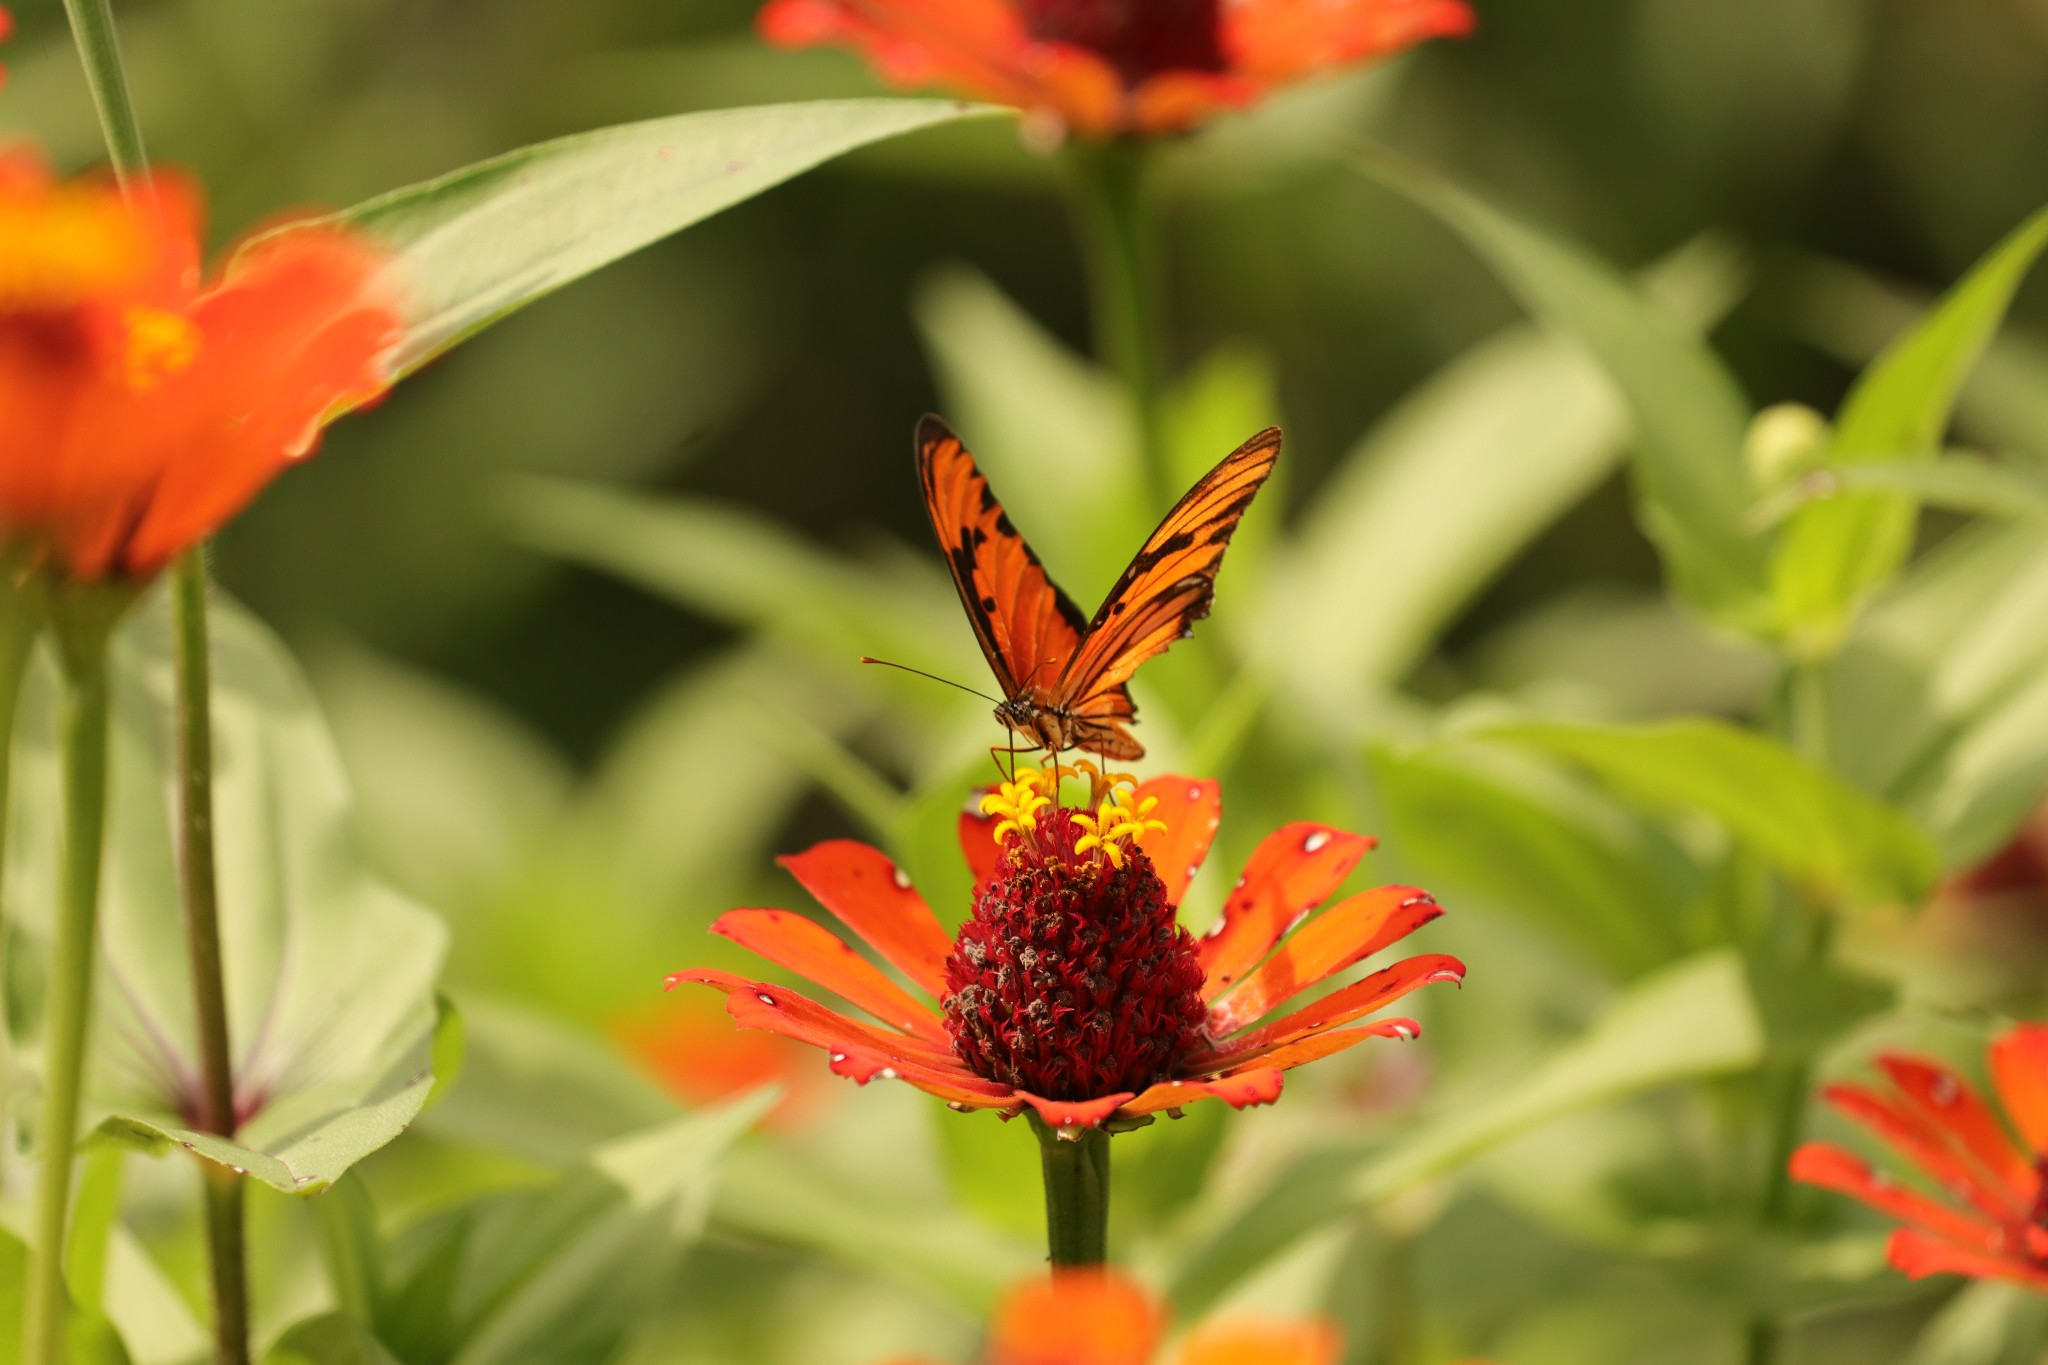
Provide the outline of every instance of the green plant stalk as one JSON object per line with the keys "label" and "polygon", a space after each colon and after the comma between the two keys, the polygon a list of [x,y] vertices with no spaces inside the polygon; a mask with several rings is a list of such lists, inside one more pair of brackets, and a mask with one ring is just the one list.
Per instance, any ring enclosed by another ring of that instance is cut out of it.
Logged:
{"label": "green plant stalk", "polygon": [[[199,1125],[208,1132],[231,1137],[238,1127],[218,907],[218,884],[214,822],[208,590],[204,548],[196,547],[179,558],[171,569],[177,716],[179,878],[194,999],[201,1082]],[[249,1309],[243,1188],[237,1174],[211,1163],[203,1163],[217,1365],[246,1365],[249,1359],[248,1328]]]}
{"label": "green plant stalk", "polygon": [[63,1358],[65,1319],[64,1247],[96,957],[99,890],[103,853],[109,714],[106,644],[117,612],[101,610],[97,599],[82,595],[61,607],[56,621],[59,651],[67,682],[60,741],[64,835],[46,1031],[46,1072],[37,1146],[40,1161],[25,1309],[23,1358],[27,1365],[58,1365]]}
{"label": "green plant stalk", "polygon": [[1164,426],[1161,298],[1155,228],[1150,199],[1150,147],[1136,140],[1099,143],[1074,143],[1068,152],[1076,216],[1089,276],[1092,318],[1098,358],[1119,376],[1127,389],[1149,491],[1161,512],[1178,500]]}
{"label": "green plant stalk", "polygon": [[1110,1134],[1099,1128],[1055,1129],[1033,1114],[1031,1122],[1040,1142],[1046,1200],[1049,1259],[1054,1267],[1099,1266],[1107,1261],[1107,1226],[1110,1203]]}
{"label": "green plant stalk", "polygon": [[110,162],[118,178],[125,184],[146,168],[145,149],[120,52],[109,0],[65,0],[65,7],[110,154]]}

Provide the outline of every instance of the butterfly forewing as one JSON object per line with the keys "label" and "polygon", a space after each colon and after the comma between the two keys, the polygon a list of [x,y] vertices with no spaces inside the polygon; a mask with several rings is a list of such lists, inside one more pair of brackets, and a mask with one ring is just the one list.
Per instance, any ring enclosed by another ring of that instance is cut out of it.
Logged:
{"label": "butterfly forewing", "polygon": [[938,418],[926,416],[917,433],[918,467],[928,513],[979,643],[1007,697],[1028,687],[1049,685],[1065,671],[1079,643],[1084,618],[1076,605],[1048,577],[1031,548],[1014,529],[967,448]]}
{"label": "butterfly forewing", "polygon": [[1055,687],[1055,699],[1082,716],[1096,714],[1090,702],[1108,692],[1119,692],[1141,663],[1164,651],[1210,612],[1217,570],[1237,526],[1277,460],[1282,436],[1277,428],[1268,428],[1249,440],[1211,470],[1167,515],[1112,589],[1082,634],[1081,642]]}

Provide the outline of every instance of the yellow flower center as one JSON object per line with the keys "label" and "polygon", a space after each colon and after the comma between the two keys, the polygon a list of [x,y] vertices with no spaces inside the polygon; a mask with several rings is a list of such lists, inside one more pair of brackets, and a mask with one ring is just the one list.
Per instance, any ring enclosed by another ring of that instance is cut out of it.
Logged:
{"label": "yellow flower center", "polygon": [[0,202],[0,311],[37,311],[70,307],[96,294],[134,282],[143,269],[147,241],[129,211],[110,190],[58,189],[39,203]]}
{"label": "yellow flower center", "polygon": [[1136,779],[1130,774],[1105,771],[1086,759],[1072,767],[1056,763],[1051,773],[1035,768],[1019,768],[1012,779],[981,799],[981,813],[1001,817],[992,835],[999,844],[1037,830],[1041,811],[1053,804],[1060,778],[1086,775],[1090,779],[1095,809],[1077,811],[1070,817],[1082,833],[1073,846],[1076,855],[1096,850],[1116,868],[1123,867],[1128,844],[1153,829],[1164,833],[1169,826],[1151,815],[1158,798],[1147,797],[1134,803]]}
{"label": "yellow flower center", "polygon": [[189,368],[197,358],[202,340],[200,329],[185,316],[163,310],[137,307],[129,309],[124,318],[128,329],[124,377],[131,388],[145,392]]}

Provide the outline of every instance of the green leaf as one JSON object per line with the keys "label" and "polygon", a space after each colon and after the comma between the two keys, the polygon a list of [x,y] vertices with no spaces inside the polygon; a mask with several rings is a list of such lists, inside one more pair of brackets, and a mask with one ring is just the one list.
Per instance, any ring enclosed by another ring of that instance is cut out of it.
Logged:
{"label": "green leaf", "polygon": [[[1996,333],[2020,283],[2048,242],[2048,209],[2021,226],[1971,271],[1924,320],[1897,341],[1861,376],[1838,417],[1827,463],[1841,466],[1937,450],[1965,378]],[[1912,496],[1871,492],[1811,505],[1796,517],[1781,540],[1773,572],[1774,595],[1784,629],[1809,652],[1824,653],[1838,648],[1862,596],[1895,573],[1911,551],[1917,502]]]}
{"label": "green leaf", "polygon": [[1418,871],[1418,878],[1447,896],[1471,894],[1574,943],[1614,974],[1633,975],[1678,956],[1686,945],[1680,913],[1701,891],[1699,874],[1668,840],[1594,792],[1543,769],[1491,760],[1486,752],[1443,746],[1407,752],[1375,747],[1369,755],[1377,791],[1387,813],[1389,840]]}
{"label": "green leaf", "polygon": [[[1595,363],[1570,343],[1522,323],[1476,346],[1429,379],[1358,440],[1308,505],[1292,544],[1261,592],[1259,653],[1282,663],[1297,695],[1327,697],[1335,714],[1356,714],[1355,693],[1399,681],[1462,608],[1540,532],[1592,490],[1622,460],[1628,417]],[[1691,331],[1709,324],[1728,309],[1743,289],[1742,263],[1713,241],[1700,241],[1666,258],[1643,276],[1644,294]]]}
{"label": "green leaf", "polygon": [[[10,1229],[0,1228],[0,1361],[17,1362],[23,1335],[24,1289],[28,1255],[24,1242]],[[88,1311],[67,1301],[65,1307],[65,1356],[70,1365],[131,1365],[131,1359],[114,1327],[97,1312]]]}
{"label": "green leaf", "polygon": [[297,1323],[287,1331],[264,1356],[262,1365],[402,1365],[364,1325],[342,1312],[329,1312]]}
{"label": "green leaf", "polygon": [[[1698,338],[1611,268],[1576,246],[1531,228],[1420,165],[1375,148],[1356,159],[1361,169],[1430,210],[1465,238],[1540,322],[1585,349],[1614,383],[1633,417],[1639,444],[1635,464],[1645,530],[1658,545],[1679,591],[1706,616],[1734,625],[1757,628],[1767,623],[1768,569],[1764,545],[1746,532],[1743,519],[1752,497],[1742,452],[1751,410],[1728,370]],[[1518,457],[1510,441],[1498,453],[1504,463]]]}
{"label": "green leaf", "polygon": [[586,274],[851,150],[919,129],[1007,111],[949,101],[877,99],[821,101],[694,113],[605,129],[529,146],[370,200],[327,219],[363,230],[395,247],[408,331],[396,363],[409,372],[493,322]]}
{"label": "green leaf", "polygon": [[1767,737],[1719,721],[1689,720],[1642,726],[1603,727],[1537,723],[1490,727],[1484,737],[1541,750],[1573,761],[1619,791],[1650,804],[1707,814],[1823,903],[1848,898],[1916,904],[1939,870],[1928,836],[1902,814],[1850,786]]}
{"label": "green leaf", "polygon": [[1954,1296],[1928,1325],[1906,1360],[1906,1365],[2037,1365],[2048,1345],[2048,1299],[2022,1286],[1987,1281],[1969,1284]]}
{"label": "green leaf", "polygon": [[1693,957],[1642,979],[1614,998],[1587,1030],[1509,1080],[1426,1123],[1358,1173],[1344,1186],[1351,1197],[1376,1205],[1430,1178],[1445,1174],[1502,1141],[1568,1115],[1665,1085],[1750,1070],[1764,1058],[1765,1040],[1738,956],[1726,950]]}
{"label": "green leaf", "polygon": [[1896,493],[1910,496],[1915,502],[1958,512],[2012,518],[2037,518],[2048,514],[2048,476],[1964,456],[1942,459],[1878,459],[1812,472],[1758,505],[1752,512],[1752,523],[1761,527],[1774,526],[1798,515],[1807,507],[1863,493]]}
{"label": "green leaf", "polygon": [[[261,625],[225,601],[213,613],[216,821],[230,1034],[236,1050],[238,1092],[253,1112],[233,1141],[191,1131],[177,1115],[190,1111],[199,1068],[178,898],[169,801],[173,770],[170,635],[160,597],[132,615],[116,637],[108,847],[102,911],[103,978],[99,992],[91,1095],[115,1133],[153,1145],[172,1141],[288,1192],[314,1193],[405,1129],[433,1086],[430,1058],[436,1019],[433,989],[445,949],[445,931],[437,918],[374,879],[351,832],[351,793],[314,699],[288,653]],[[10,842],[10,874],[31,889],[51,885],[55,772],[45,721],[50,700],[46,687],[33,702],[15,765],[31,832]],[[31,891],[16,902],[32,914],[47,914],[48,896]]]}

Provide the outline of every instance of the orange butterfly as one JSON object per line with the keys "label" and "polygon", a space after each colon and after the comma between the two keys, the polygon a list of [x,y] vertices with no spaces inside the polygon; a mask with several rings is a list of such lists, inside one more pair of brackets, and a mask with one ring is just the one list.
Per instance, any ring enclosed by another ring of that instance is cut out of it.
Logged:
{"label": "orange butterfly", "polygon": [[1282,435],[1276,427],[1262,431],[1224,459],[1186,494],[1151,535],[1089,622],[1046,574],[1034,552],[1013,527],[970,453],[940,419],[926,415],[917,432],[917,462],[927,510],[978,641],[1005,694],[995,717],[1014,733],[1053,753],[1076,747],[1115,761],[1137,760],[1145,751],[1125,727],[1136,715],[1126,684],[1141,663],[1163,652],[1210,612],[1217,569],[1236,527],[1277,461]]}

